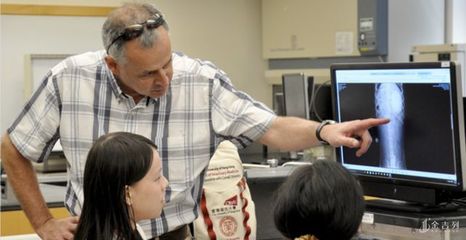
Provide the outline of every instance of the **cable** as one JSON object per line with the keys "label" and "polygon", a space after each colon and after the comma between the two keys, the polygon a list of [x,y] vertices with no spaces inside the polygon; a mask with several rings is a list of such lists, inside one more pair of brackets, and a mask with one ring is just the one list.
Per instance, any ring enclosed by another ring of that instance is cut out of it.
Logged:
{"label": "cable", "polygon": [[316,108],[315,102],[316,98],[318,95],[321,88],[328,83],[329,83],[332,81],[328,80],[324,82],[317,88],[316,87],[314,94],[312,95],[310,104],[311,108],[311,113],[313,110],[319,122],[321,122],[323,121],[318,112]]}
{"label": "cable", "polygon": [[464,197],[462,198],[456,199],[452,199],[452,202],[462,207],[466,207],[466,198]]}
{"label": "cable", "polygon": [[379,55],[378,58],[379,62],[385,62],[385,61],[382,56]]}

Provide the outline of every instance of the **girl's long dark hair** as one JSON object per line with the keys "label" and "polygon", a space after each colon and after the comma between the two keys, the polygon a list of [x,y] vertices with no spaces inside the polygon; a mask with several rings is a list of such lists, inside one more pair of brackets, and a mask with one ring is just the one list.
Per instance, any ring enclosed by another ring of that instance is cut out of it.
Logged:
{"label": "girl's long dark hair", "polygon": [[151,167],[153,155],[153,149],[157,149],[155,144],[150,140],[142,136],[130,133],[122,132],[114,132],[100,137],[89,151],[86,162],[84,173],[83,192],[84,190],[84,201],[79,223],[74,239],[84,239],[88,240],[95,239],[122,239],[126,240],[141,239],[136,230],[132,228],[132,215],[126,203],[125,187],[133,184],[143,178]]}

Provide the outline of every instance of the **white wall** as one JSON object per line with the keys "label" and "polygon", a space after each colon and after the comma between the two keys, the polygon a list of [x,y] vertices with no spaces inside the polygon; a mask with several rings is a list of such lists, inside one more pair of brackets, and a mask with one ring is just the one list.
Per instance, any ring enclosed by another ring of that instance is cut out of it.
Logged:
{"label": "white wall", "polygon": [[256,99],[272,107],[272,88],[265,80],[264,73],[266,66],[266,62],[262,57],[261,18],[261,2],[257,0],[205,0],[199,1],[183,0],[167,1],[156,1],[167,17],[170,25],[173,48],[182,51],[191,56],[211,61],[228,73],[235,86],[251,95]]}
{"label": "white wall", "polygon": [[452,18],[451,37],[452,43],[461,43],[465,44],[466,42],[466,1],[462,0],[453,0],[452,3],[452,12],[450,17]]}
{"label": "white wall", "polygon": [[[265,62],[261,56],[261,29],[260,0],[199,0],[195,1],[185,0],[170,1],[166,0],[153,0],[164,13],[170,26],[173,50],[182,51],[191,56],[211,61],[228,73],[236,87],[248,93],[258,100],[271,106],[271,86],[266,83],[264,78]],[[1,112],[0,121],[0,131],[3,133],[16,117],[24,103],[24,55],[49,53],[62,54],[71,54],[94,50],[101,48],[100,30],[105,17],[65,17],[43,16],[21,16],[1,15],[0,19],[1,25],[1,63],[0,108]],[[116,0],[97,1],[89,0],[57,1],[49,0],[40,1],[40,4],[117,6],[122,1]],[[29,0],[2,0],[2,4],[11,3],[39,4],[39,1]]]}
{"label": "white wall", "polygon": [[435,44],[444,44],[444,27],[445,23],[444,18],[444,1],[434,0],[388,0],[389,10],[388,40],[389,46],[388,62],[405,62],[409,61],[409,56],[412,47],[416,45]]}
{"label": "white wall", "polygon": [[100,28],[105,18],[83,17],[52,17],[30,16],[11,16],[1,15],[1,36],[2,40],[1,45],[2,52],[1,57],[1,77],[2,87],[1,91],[2,121],[1,131],[3,133],[16,117],[25,102],[25,97],[23,92],[25,75],[25,54],[71,54],[100,49],[102,44],[100,38]]}

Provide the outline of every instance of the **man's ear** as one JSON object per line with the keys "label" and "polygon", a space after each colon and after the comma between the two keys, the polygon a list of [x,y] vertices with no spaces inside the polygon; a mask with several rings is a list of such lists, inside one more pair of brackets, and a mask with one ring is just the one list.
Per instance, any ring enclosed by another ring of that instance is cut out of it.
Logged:
{"label": "man's ear", "polygon": [[107,65],[114,75],[119,75],[119,70],[118,66],[119,67],[117,62],[116,61],[113,57],[107,55],[105,58],[105,63],[106,61]]}

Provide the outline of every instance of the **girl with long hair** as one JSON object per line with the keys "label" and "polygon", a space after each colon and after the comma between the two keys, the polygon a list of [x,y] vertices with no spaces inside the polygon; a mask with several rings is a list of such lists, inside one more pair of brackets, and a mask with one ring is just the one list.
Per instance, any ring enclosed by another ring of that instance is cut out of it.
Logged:
{"label": "girl with long hair", "polygon": [[165,190],[168,183],[162,174],[161,161],[155,144],[150,140],[142,136],[125,132],[115,132],[101,136],[95,143],[89,152],[86,163],[83,183],[84,201],[79,223],[74,239],[107,239],[126,240],[145,239],[145,235],[136,222],[160,216],[164,205]]}

